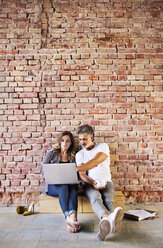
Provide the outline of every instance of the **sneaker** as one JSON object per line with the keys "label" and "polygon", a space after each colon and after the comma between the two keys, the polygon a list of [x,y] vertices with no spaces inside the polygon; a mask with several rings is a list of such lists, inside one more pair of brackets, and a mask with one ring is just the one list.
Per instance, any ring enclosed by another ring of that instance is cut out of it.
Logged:
{"label": "sneaker", "polygon": [[100,230],[97,235],[97,239],[103,241],[105,240],[106,236],[110,234],[112,229],[111,223],[110,222],[108,218],[109,217],[106,217],[101,220],[99,226],[100,224]]}
{"label": "sneaker", "polygon": [[112,228],[111,232],[118,233],[120,230],[121,221],[122,221],[124,215],[123,210],[121,207],[116,207],[118,208],[115,208],[114,212],[110,214],[108,218],[111,224],[112,224]]}

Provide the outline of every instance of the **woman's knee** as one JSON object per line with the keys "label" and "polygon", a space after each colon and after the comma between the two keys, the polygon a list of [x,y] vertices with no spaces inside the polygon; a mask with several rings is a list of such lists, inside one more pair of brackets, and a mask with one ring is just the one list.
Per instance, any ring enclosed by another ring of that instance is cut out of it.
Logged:
{"label": "woman's knee", "polygon": [[58,191],[56,187],[54,186],[56,185],[48,185],[48,195],[50,196],[54,196],[54,197],[58,196]]}
{"label": "woman's knee", "polygon": [[65,193],[64,194],[68,192],[69,188],[68,190],[68,185],[59,185],[58,190],[59,194]]}

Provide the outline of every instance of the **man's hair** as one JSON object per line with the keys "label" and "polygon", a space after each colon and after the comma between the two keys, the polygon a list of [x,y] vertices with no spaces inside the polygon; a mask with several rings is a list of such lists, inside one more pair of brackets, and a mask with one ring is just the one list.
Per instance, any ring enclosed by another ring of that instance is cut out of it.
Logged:
{"label": "man's hair", "polygon": [[94,139],[94,132],[93,128],[89,125],[88,124],[84,124],[84,125],[79,126],[77,130],[77,134],[79,135],[80,134],[86,133],[92,136],[93,136]]}

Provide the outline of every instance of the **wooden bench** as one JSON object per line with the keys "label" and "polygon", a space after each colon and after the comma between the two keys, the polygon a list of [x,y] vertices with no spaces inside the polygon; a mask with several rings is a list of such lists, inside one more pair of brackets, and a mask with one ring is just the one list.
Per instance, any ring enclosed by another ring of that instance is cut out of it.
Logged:
{"label": "wooden bench", "polygon": [[[39,213],[62,213],[59,202],[58,197],[53,197],[46,195],[40,195],[39,200]],[[78,213],[92,213],[93,211],[91,205],[89,201],[86,196],[80,195],[78,197]],[[115,191],[114,194],[114,205],[115,207],[119,206],[123,208],[125,211],[125,198],[122,192],[120,191]]]}

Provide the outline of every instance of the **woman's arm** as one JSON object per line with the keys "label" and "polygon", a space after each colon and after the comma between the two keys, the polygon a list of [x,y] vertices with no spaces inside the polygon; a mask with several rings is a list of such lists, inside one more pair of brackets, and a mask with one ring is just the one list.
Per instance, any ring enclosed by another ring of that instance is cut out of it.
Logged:
{"label": "woman's arm", "polygon": [[81,172],[82,171],[86,171],[91,169],[97,166],[104,161],[105,161],[105,160],[108,156],[108,155],[102,152],[100,152],[96,154],[94,158],[90,160],[86,163],[85,164],[81,164],[77,167],[77,171]]}
{"label": "woman's arm", "polygon": [[48,152],[44,160],[43,159],[43,164],[49,164],[51,161],[53,157],[53,151],[49,151],[51,152]]}
{"label": "woman's arm", "polygon": [[[42,164],[49,164],[51,161],[53,157],[53,151],[49,151],[51,152],[48,152],[45,158],[46,159],[44,159]],[[43,166],[41,166],[41,173],[43,178],[45,178],[44,173]]]}

